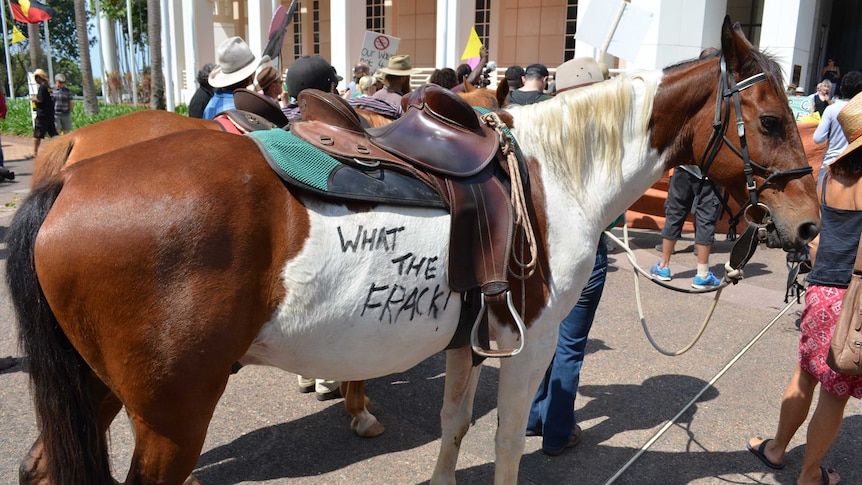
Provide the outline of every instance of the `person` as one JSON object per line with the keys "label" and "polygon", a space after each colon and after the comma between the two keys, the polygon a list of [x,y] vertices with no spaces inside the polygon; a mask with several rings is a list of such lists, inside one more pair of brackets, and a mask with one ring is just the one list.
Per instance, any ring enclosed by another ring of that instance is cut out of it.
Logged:
{"label": "person", "polygon": [[836,66],[834,60],[830,58],[828,59],[826,64],[821,71],[821,80],[828,80],[832,84],[833,90],[833,95],[838,92],[839,85],[841,81],[841,75],[840,68]]}
{"label": "person", "polygon": [[825,364],[831,339],[841,307],[842,298],[851,278],[862,226],[862,209],[858,203],[862,196],[862,101],[862,94],[857,94],[840,110],[837,117],[848,143],[847,148],[829,167],[819,186],[822,216],[819,248],[816,255],[812,253],[813,266],[807,277],[808,287],[805,293],[805,304],[801,316],[798,364],[782,397],[777,431],[772,439],[750,438],[745,446],[765,465],[774,469],[783,469],[786,451],[793,436],[808,416],[816,385],[820,384],[818,401],[808,426],[804,458],[796,484],[840,484],[840,474],[822,466],[823,459],[839,432],[849,397],[862,399],[862,377],[837,373]]}
{"label": "person", "polygon": [[216,64],[212,63],[206,63],[198,72],[197,77],[198,87],[191,99],[188,106],[188,113],[190,117],[197,118],[203,118],[205,109],[209,101],[213,96],[213,88],[209,83],[208,78]]}
{"label": "person", "polygon": [[686,165],[676,166],[670,179],[665,206],[665,221],[662,231],[661,259],[650,271],[651,275],[660,281],[670,281],[672,277],[669,265],[671,256],[674,252],[676,242],[680,237],[687,214],[692,211],[694,215],[695,235],[695,245],[697,257],[697,271],[691,285],[695,290],[718,286],[721,282],[709,269],[709,259],[714,238],[715,226],[721,212],[721,204],[717,191],[717,186],[700,172],[699,167]]}
{"label": "person", "polygon": [[506,101],[508,105],[526,105],[552,98],[544,92],[549,75],[547,67],[542,64],[531,64],[525,69],[525,73],[522,77],[522,86],[515,90],[511,90],[507,96]]}
{"label": "person", "polygon": [[466,63],[461,64],[455,69],[456,77],[456,85],[450,89],[454,92],[459,92],[463,91],[465,82],[475,86],[479,86],[481,78],[488,63],[489,55],[488,49],[484,45],[480,47],[479,60],[476,66],[472,67]]}
{"label": "person", "polygon": [[813,135],[813,141],[818,144],[828,141],[828,143],[817,179],[818,184],[825,173],[828,166],[844,151],[848,143],[838,122],[837,115],[846,104],[848,99],[852,99],[857,94],[862,91],[862,71],[851,71],[846,74],[840,87],[841,97],[837,99],[824,110],[820,121]]}
{"label": "person", "polygon": [[352,69],[353,74],[351,82],[348,85],[346,91],[341,95],[346,98],[356,98],[362,95],[361,91],[358,87],[358,83],[361,78],[370,75],[371,73],[369,64],[365,62],[359,61]]}
{"label": "person", "polygon": [[295,120],[301,117],[300,109],[296,99],[303,90],[311,88],[327,92],[335,92],[339,79],[335,70],[326,59],[318,55],[298,57],[287,69],[286,80],[287,92],[282,96],[289,96],[292,101],[281,110],[289,120]]}
{"label": "person", "polygon": [[281,96],[282,92],[282,84],[277,70],[272,66],[265,66],[256,76],[255,85],[258,92],[268,97],[277,103]]}
{"label": "person", "polygon": [[823,79],[818,85],[818,90],[813,96],[810,111],[811,115],[816,112],[820,115],[821,119],[825,108],[833,103],[830,93],[833,84],[828,80]]}
{"label": "person", "polygon": [[[608,248],[606,238],[602,233],[598,244],[594,266],[588,281],[576,305],[561,322],[555,354],[535,395],[530,410],[526,432],[527,436],[542,436],[542,449],[545,454],[555,457],[580,442],[582,431],[576,421],[574,406],[589,332],[604,288],[608,265]],[[599,65],[593,58],[577,58],[566,62],[557,68],[557,82],[561,93],[605,80]]]}
{"label": "person", "polygon": [[382,99],[393,105],[400,105],[402,97],[411,91],[410,80],[410,76],[414,74],[418,74],[422,71],[413,68],[409,55],[396,55],[389,58],[388,65],[386,68],[379,68],[377,72],[382,72],[385,76],[384,87],[375,93],[374,98]]}
{"label": "person", "polygon": [[39,68],[34,71],[34,77],[38,85],[38,90],[36,95],[30,97],[35,108],[36,116],[34,126],[34,151],[33,156],[37,155],[42,140],[47,135],[54,137],[58,135],[55,123],[54,102],[52,95],[52,91],[48,84],[48,75],[43,69]]}
{"label": "person", "polygon": [[443,68],[441,69],[435,69],[429,77],[428,83],[432,84],[436,84],[447,89],[454,90],[454,88],[459,85],[457,72],[451,68]]}
{"label": "person", "polygon": [[248,87],[253,82],[254,76],[260,62],[260,58],[252,52],[249,46],[242,38],[235,36],[223,41],[216,49],[216,56],[217,64],[211,72],[208,79],[209,83],[214,89],[213,95],[205,107],[203,118],[212,119],[218,114],[223,111],[235,109],[235,103],[233,97],[234,90]]}
{"label": "person", "polygon": [[518,65],[514,65],[507,68],[505,72],[505,77],[509,86],[510,90],[520,89],[523,85],[522,79],[525,74],[524,68]]}
{"label": "person", "polygon": [[57,131],[65,134],[72,130],[72,104],[73,95],[66,85],[65,74],[59,73],[55,75],[55,88],[51,94],[54,99],[55,121]]}
{"label": "person", "polygon": [[357,83],[357,89],[360,95],[355,97],[371,97],[376,92],[377,88],[376,79],[370,75],[366,75],[359,79]]}
{"label": "person", "polygon": [[360,79],[357,86],[362,95],[358,97],[346,99],[348,103],[356,109],[360,109],[378,114],[392,120],[398,119],[403,113],[401,105],[395,106],[384,100],[373,97],[377,90],[376,77],[369,75]]}

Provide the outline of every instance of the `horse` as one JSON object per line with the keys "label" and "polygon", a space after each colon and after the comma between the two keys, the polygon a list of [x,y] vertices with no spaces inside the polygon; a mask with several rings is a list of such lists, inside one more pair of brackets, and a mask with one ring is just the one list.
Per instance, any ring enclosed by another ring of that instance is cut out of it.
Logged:
{"label": "horse", "polygon": [[[223,131],[222,126],[214,120],[191,118],[160,110],[142,110],[86,126],[50,141],[34,160],[31,187],[35,188],[44,180],[66,167],[85,159],[168,134],[186,130],[200,130]],[[350,428],[361,437],[376,437],[384,432],[385,428],[368,409],[371,404],[364,392],[364,381],[348,381],[342,383],[340,390],[344,400],[346,412],[352,417]],[[477,89],[470,84],[471,89],[457,94],[470,105],[491,109],[498,108],[491,90]],[[391,123],[391,119],[371,111],[356,109],[357,114],[366,120],[371,127],[379,127]],[[202,132],[200,136],[205,137],[208,133]],[[115,136],[121,132],[124,136]]]}
{"label": "horse", "polygon": [[[233,363],[269,365],[296,373],[357,381],[405,370],[445,348],[454,336],[462,304],[447,280],[449,211],[363,202],[331,202],[288,186],[272,172],[253,140],[209,132],[206,144],[198,143],[200,131],[182,131],[107,153],[70,167],[40,184],[21,205],[8,231],[7,281],[17,314],[20,343],[28,356],[40,437],[30,454],[41,458],[21,465],[29,474],[46,476],[53,483],[112,483],[104,430],[124,404],[135,431],[135,448],[125,483],[181,483],[189,477],[199,457],[214,408],[225,388]],[[529,279],[509,278],[509,294],[527,329],[511,325],[508,313],[495,306],[489,311],[490,331],[500,349],[523,348],[500,362],[494,483],[516,484],[530,401],[552,357],[559,322],[577,301],[594,261],[594,248],[603,229],[669,168],[689,161],[702,152],[705,172],[748,208],[745,215],[767,246],[792,250],[804,247],[819,232],[819,207],[813,180],[784,92],[780,67],[748,42],[739,25],[724,19],[719,56],[680,63],[660,71],[626,75],[559,95],[548,101],[497,113],[519,145],[529,181],[523,193],[535,240],[536,267]],[[460,444],[469,427],[479,371],[470,344],[447,349],[440,450],[430,483],[454,483]]]}

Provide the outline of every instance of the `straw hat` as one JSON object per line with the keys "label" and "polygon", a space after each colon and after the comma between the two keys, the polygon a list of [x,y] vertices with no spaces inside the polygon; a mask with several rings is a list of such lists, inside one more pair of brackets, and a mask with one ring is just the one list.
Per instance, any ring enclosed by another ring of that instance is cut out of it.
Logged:
{"label": "straw hat", "polygon": [[412,64],[409,55],[396,55],[389,58],[388,64],[388,68],[379,68],[378,71],[388,75],[401,76],[407,76],[415,74],[419,74],[421,70],[412,68]]}
{"label": "straw hat", "polygon": [[34,71],[34,77],[38,77],[43,79],[47,81],[49,78],[48,74],[43,69],[39,68]]}
{"label": "straw hat", "polygon": [[836,158],[835,163],[859,148],[862,147],[862,92],[853,97],[838,113],[837,118],[843,130],[845,136],[848,141],[848,145],[842,154]]}
{"label": "straw hat", "polygon": [[570,89],[596,83],[604,80],[602,70],[598,63],[591,57],[580,57],[568,61],[562,64],[557,68],[555,76],[556,88],[556,92],[559,92]]}
{"label": "straw hat", "polygon": [[209,78],[210,85],[217,88],[226,87],[236,84],[252,76],[257,68],[260,60],[251,50],[246,42],[241,37],[230,37],[221,43],[216,50],[216,60],[218,65],[211,71]]}

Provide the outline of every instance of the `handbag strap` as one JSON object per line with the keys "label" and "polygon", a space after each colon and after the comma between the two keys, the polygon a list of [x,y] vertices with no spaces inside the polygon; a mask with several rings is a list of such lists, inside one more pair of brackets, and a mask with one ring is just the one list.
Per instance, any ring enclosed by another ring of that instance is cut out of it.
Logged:
{"label": "handbag strap", "polygon": [[857,248],[857,253],[854,266],[854,274],[862,274],[862,235],[860,235],[860,242]]}

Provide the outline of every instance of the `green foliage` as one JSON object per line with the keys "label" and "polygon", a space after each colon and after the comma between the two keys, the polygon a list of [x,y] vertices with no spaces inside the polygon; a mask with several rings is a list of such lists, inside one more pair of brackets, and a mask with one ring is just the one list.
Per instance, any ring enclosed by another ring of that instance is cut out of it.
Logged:
{"label": "green foliage", "polygon": [[[33,131],[31,109],[31,102],[27,99],[18,98],[18,99],[7,99],[7,106],[8,110],[6,119],[2,123],[2,134],[6,134],[25,137],[32,137]],[[87,115],[84,111],[83,101],[77,98],[73,102],[72,119],[74,128],[78,128],[107,119],[116,117],[130,112],[149,108],[144,105],[135,106],[124,105],[100,104],[100,112],[95,115]]]}

